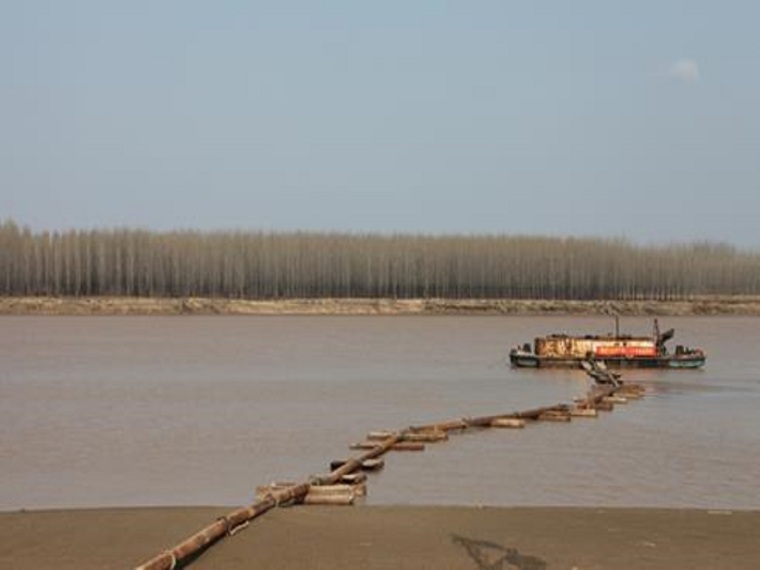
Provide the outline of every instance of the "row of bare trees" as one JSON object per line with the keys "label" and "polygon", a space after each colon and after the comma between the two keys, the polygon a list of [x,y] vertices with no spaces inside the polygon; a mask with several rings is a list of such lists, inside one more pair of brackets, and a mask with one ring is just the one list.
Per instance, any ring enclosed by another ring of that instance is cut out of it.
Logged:
{"label": "row of bare trees", "polygon": [[191,231],[157,232],[129,229],[50,232],[33,232],[10,221],[0,224],[0,295],[215,297],[259,299],[341,297],[440,298],[625,299],[676,299],[705,294],[760,294],[760,252],[743,251],[724,245],[705,243],[642,248],[622,240],[533,237],[500,235],[452,236],[315,233],[220,232],[206,233]]}

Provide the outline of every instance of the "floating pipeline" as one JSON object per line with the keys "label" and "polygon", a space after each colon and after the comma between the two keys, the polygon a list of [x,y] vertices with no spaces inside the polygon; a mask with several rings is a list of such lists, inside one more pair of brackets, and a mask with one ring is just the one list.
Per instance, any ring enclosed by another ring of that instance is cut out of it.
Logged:
{"label": "floating pipeline", "polygon": [[504,428],[523,428],[532,423],[548,421],[568,422],[577,417],[596,418],[598,411],[612,411],[617,403],[641,398],[646,390],[638,385],[620,382],[616,384],[596,385],[583,397],[578,398],[572,403],[478,417],[464,417],[432,424],[413,426],[397,431],[381,431],[368,433],[365,441],[351,447],[367,450],[358,456],[333,462],[330,472],[301,483],[277,483],[257,488],[256,502],[248,506],[241,507],[220,518],[183,541],[136,567],[136,570],[170,570],[183,567],[219,541],[246,528],[250,521],[277,507],[315,504],[352,505],[355,498],[366,495],[366,475],[363,471],[379,469],[384,464],[380,457],[391,451],[423,451],[425,443],[445,442],[450,434],[473,429]]}

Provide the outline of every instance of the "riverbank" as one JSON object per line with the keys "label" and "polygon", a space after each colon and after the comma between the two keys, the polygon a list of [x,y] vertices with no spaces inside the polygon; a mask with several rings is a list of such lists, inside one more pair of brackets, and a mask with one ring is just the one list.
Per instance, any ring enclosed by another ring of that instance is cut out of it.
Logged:
{"label": "riverbank", "polygon": [[[632,569],[709,568],[755,569],[760,558],[760,544],[756,541],[760,511],[730,511],[581,508],[359,507],[298,507],[273,511],[253,521],[249,527],[215,545],[191,566],[199,570],[219,568],[234,570],[255,566],[273,569],[319,569],[351,568],[480,570],[485,568],[560,569],[614,568],[620,570]],[[133,567],[144,562],[227,512],[229,508],[195,508],[96,509],[0,513],[0,568],[112,569]]]}
{"label": "riverbank", "polygon": [[680,301],[586,301],[497,299],[491,300],[469,299],[305,299],[257,300],[194,298],[74,297],[0,297],[0,315],[266,315],[520,315],[607,315],[616,314],[630,316],[676,316],[705,315],[760,316],[760,296],[704,296]]}

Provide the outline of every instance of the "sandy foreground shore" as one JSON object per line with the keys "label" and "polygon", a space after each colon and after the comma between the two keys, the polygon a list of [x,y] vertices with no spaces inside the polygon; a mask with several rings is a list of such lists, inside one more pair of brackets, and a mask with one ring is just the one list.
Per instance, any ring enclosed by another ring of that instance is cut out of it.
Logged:
{"label": "sandy foreground shore", "polygon": [[276,315],[530,315],[553,314],[586,315],[609,315],[614,314],[636,316],[741,315],[760,316],[760,296],[705,296],[679,301],[592,301],[494,299],[490,300],[468,299],[303,299],[257,300],[192,298],[72,297],[0,297],[0,315]]}
{"label": "sandy foreground shore", "polygon": [[[245,568],[334,570],[350,568],[500,570],[549,568],[554,569],[755,569],[760,567],[760,511],[731,511],[577,508],[382,507],[378,506],[332,507],[309,507],[280,508],[253,521],[249,527],[211,547],[189,567],[196,569],[241,569]],[[226,513],[230,508],[140,508],[0,513],[0,568],[28,569],[57,568],[61,569],[130,568],[154,556]]]}

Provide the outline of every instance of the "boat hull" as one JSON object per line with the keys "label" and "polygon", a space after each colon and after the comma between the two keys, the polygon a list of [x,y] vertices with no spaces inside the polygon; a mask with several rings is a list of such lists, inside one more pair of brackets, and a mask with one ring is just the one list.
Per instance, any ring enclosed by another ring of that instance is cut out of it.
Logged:
{"label": "boat hull", "polygon": [[[705,357],[700,355],[679,356],[671,355],[666,356],[629,358],[624,357],[596,359],[604,362],[609,368],[651,368],[694,369],[702,367],[705,363]],[[584,359],[579,357],[561,357],[539,356],[533,354],[513,351],[510,355],[510,361],[513,366],[519,368],[580,368]]]}

